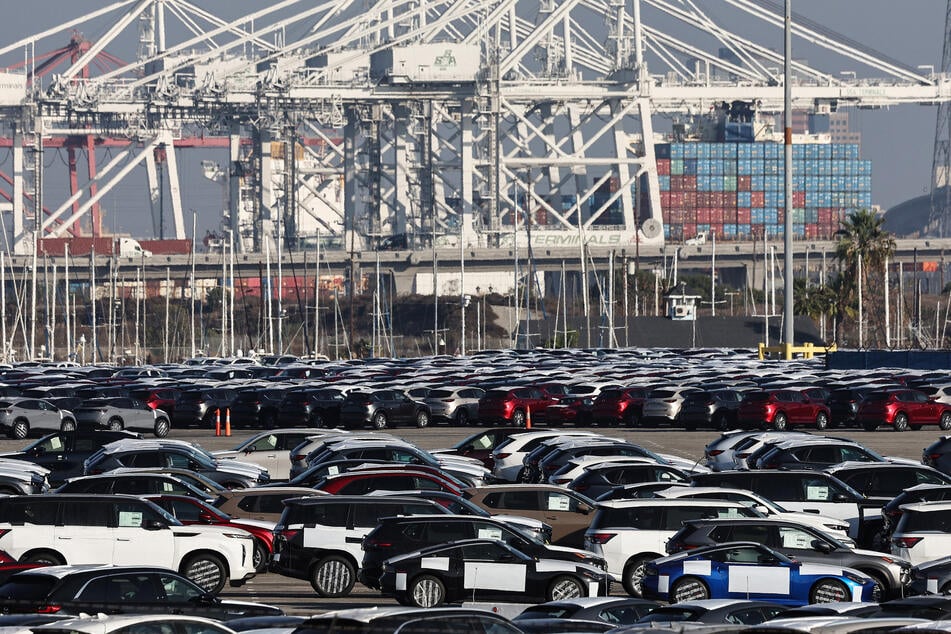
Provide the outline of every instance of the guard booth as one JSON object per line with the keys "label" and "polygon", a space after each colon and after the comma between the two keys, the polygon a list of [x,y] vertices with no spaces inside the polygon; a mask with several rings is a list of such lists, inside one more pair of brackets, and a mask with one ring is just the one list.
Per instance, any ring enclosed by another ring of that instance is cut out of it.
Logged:
{"label": "guard booth", "polygon": [[672,320],[680,321],[685,320],[696,320],[697,316],[697,306],[701,297],[698,295],[688,295],[683,291],[678,294],[673,293],[669,294],[665,297],[667,309],[667,316]]}

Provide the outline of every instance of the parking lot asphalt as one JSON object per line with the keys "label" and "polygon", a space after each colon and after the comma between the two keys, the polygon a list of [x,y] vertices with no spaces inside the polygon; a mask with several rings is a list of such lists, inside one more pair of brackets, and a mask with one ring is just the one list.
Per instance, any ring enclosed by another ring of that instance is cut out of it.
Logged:
{"label": "parking lot asphalt", "polygon": [[[221,593],[221,597],[267,603],[281,607],[289,614],[313,614],[336,609],[382,605],[396,605],[395,600],[383,597],[376,591],[368,589],[358,583],[349,597],[336,599],[319,598],[307,582],[269,573],[259,575],[240,588],[227,588]],[[589,429],[637,443],[653,451],[672,454],[698,461],[702,459],[704,445],[719,436],[719,432],[707,431],[686,432],[682,429],[630,429],[606,427],[594,427]],[[829,429],[825,435],[850,438],[885,455],[920,460],[922,449],[943,434],[937,427],[927,427],[922,430],[899,433],[883,429],[872,433],[856,429]],[[399,428],[387,430],[425,449],[435,449],[449,447],[481,428],[475,427],[456,427],[434,426],[425,429]],[[196,442],[209,450],[229,449],[260,430],[246,430],[234,426],[231,437],[215,436],[214,430],[199,429],[173,430],[169,437]],[[0,452],[20,449],[27,442],[1,439]],[[624,594],[620,584],[615,584],[614,594]]]}

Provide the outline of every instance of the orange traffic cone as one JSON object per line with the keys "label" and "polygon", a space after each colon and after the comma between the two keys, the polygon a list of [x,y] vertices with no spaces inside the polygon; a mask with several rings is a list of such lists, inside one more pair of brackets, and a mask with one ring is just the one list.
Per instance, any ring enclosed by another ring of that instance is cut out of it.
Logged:
{"label": "orange traffic cone", "polygon": [[216,409],[215,424],[215,436],[221,436],[221,424],[220,409]]}
{"label": "orange traffic cone", "polygon": [[230,409],[231,408],[226,408],[225,425],[225,436],[230,437],[231,435]]}
{"label": "orange traffic cone", "polygon": [[531,411],[529,406],[526,406],[526,416],[525,429],[531,429],[532,425],[531,420]]}

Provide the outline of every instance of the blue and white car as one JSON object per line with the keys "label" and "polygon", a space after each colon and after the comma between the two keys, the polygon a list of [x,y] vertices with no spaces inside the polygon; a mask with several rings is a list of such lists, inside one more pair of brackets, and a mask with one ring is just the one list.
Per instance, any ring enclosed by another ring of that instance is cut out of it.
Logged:
{"label": "blue and white car", "polygon": [[873,601],[874,580],[856,570],[829,565],[798,562],[761,544],[750,542],[731,542],[687,551],[655,560],[647,565],[642,587],[644,597],[665,600],[672,603],[705,599],[736,598],[770,601],[776,603],[796,606],[815,603],[850,601]]}

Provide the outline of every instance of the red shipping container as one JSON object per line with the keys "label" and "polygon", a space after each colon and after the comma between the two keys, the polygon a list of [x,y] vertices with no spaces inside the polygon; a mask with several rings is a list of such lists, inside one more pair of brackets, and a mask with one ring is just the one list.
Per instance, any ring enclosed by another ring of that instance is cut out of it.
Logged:
{"label": "red shipping container", "polygon": [[680,191],[675,192],[667,192],[669,198],[669,202],[671,207],[675,207],[682,208],[684,201],[684,192]]}
{"label": "red shipping container", "polygon": [[695,209],[698,205],[698,192],[694,191],[683,191],[684,201],[684,208],[689,209]]}
{"label": "red shipping container", "polygon": [[807,238],[817,238],[819,235],[819,229],[820,229],[819,225],[809,224],[805,226],[805,234]]}
{"label": "red shipping container", "polygon": [[684,190],[697,190],[697,175],[684,175]]}
{"label": "red shipping container", "polygon": [[747,175],[741,175],[737,177],[737,191],[751,191],[751,177]]}
{"label": "red shipping container", "polygon": [[712,210],[711,219],[711,223],[723,224],[724,220],[724,212],[722,208],[716,208]]}
{"label": "red shipping container", "polygon": [[805,207],[805,191],[793,191],[793,207],[798,208]]}
{"label": "red shipping container", "polygon": [[657,159],[656,163],[657,165],[657,170],[659,175],[670,175],[670,159]]}
{"label": "red shipping container", "polygon": [[710,224],[711,220],[711,211],[708,207],[698,208],[697,217],[697,224]]}
{"label": "red shipping container", "polygon": [[765,207],[765,192],[761,191],[751,191],[751,207]]}
{"label": "red shipping container", "polygon": [[751,224],[751,210],[748,208],[737,208],[737,224]]}
{"label": "red shipping container", "polygon": [[724,235],[722,222],[718,224],[711,224],[710,229],[711,233],[716,235],[717,239],[722,239]]}
{"label": "red shipping container", "polygon": [[671,191],[680,191],[684,189],[683,184],[683,176],[677,175],[671,175],[670,180],[670,187]]}
{"label": "red shipping container", "polygon": [[683,223],[683,235],[687,237],[694,237],[697,233],[696,224],[692,223]]}
{"label": "red shipping container", "polygon": [[660,200],[662,209],[666,209],[670,206],[671,200],[669,191],[660,191]]}

